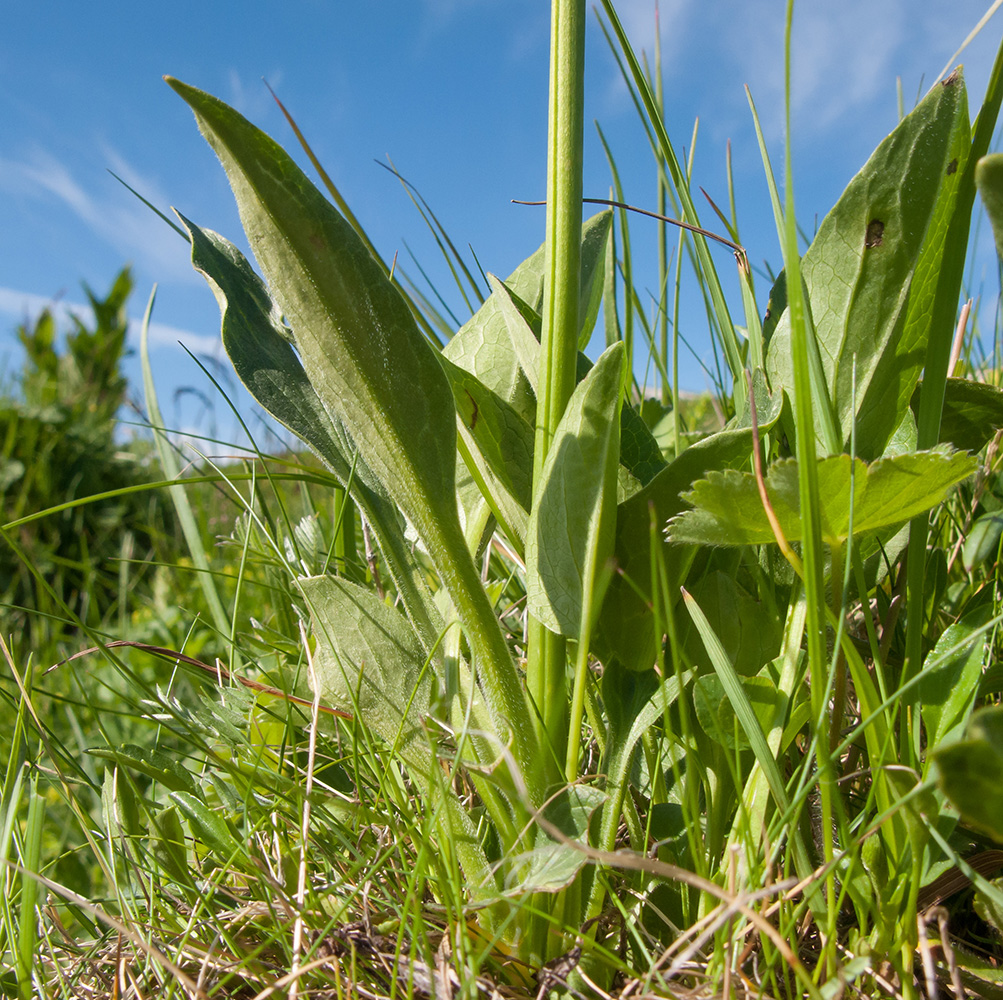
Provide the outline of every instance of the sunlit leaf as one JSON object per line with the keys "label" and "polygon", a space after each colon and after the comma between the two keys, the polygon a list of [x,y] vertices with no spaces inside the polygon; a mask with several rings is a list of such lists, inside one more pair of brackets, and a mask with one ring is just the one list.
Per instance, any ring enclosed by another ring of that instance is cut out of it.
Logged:
{"label": "sunlit leaf", "polygon": [[576,638],[580,633],[583,602],[613,550],[615,518],[615,488],[618,459],[624,354],[622,343],[611,346],[573,392],[551,444],[528,526],[526,550],[528,607],[530,614],[555,631]]}
{"label": "sunlit leaf", "polygon": [[[977,461],[966,454],[937,450],[882,458],[868,465],[845,454],[819,460],[818,473],[822,540],[830,545],[839,545],[849,537],[851,525],[854,536],[868,534],[907,521],[942,502],[950,490],[974,471]],[[667,534],[673,542],[716,545],[766,545],[776,540],[761,499],[754,474],[731,470],[712,473],[684,497],[695,508],[672,519]],[[790,542],[802,539],[797,461],[787,459],[773,464],[766,477],[766,491],[784,537]]]}
{"label": "sunlit leaf", "polygon": [[[801,264],[825,378],[842,439],[848,440],[855,420],[857,453],[868,460],[881,454],[907,403],[923,364],[929,327],[918,322],[906,331],[907,305],[921,252],[928,258],[915,294],[930,298],[935,290],[938,265],[952,213],[968,126],[966,90],[959,71],[935,87],[878,147],[821,224]],[[766,365],[773,388],[792,391],[789,314],[784,312],[771,336]],[[779,290],[771,307],[784,301]],[[920,319],[923,307],[909,313]]]}

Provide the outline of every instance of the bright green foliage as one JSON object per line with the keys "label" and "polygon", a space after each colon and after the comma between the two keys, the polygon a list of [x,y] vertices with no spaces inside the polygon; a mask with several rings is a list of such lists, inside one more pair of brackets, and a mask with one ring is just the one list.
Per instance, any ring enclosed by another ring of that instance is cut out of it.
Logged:
{"label": "bright green foliage", "polygon": [[[878,460],[868,465],[847,455],[831,456],[818,462],[822,540],[830,546],[843,544],[852,536],[863,536],[903,523],[943,501],[951,488],[972,474],[977,462],[968,454],[937,451],[906,454]],[[696,508],[672,519],[667,533],[673,542],[703,545],[762,545],[776,541],[753,474],[730,471],[710,474],[683,497]],[[784,538],[791,542],[802,540],[797,461],[783,460],[772,465],[765,481],[766,492]]]}
{"label": "bright green foliage", "polygon": [[577,387],[568,404],[548,452],[540,488],[529,523],[527,546],[528,611],[554,631],[577,639],[582,627],[582,608],[597,585],[599,572],[612,555],[616,492],[616,474],[620,449],[620,407],[624,349],[618,343],[609,348]]}
{"label": "bright green foliage", "polygon": [[975,181],[986,209],[994,234],[998,254],[1003,258],[1003,154],[996,153],[982,157],[976,165]]}
{"label": "bright green foliage", "polygon": [[[214,950],[244,956],[227,989],[258,992],[279,966],[300,969],[299,992],[342,990],[371,973],[391,995],[415,994],[434,968],[454,975],[464,995],[487,990],[484,974],[520,996],[541,991],[531,974],[576,962],[609,993],[618,974],[643,996],[726,991],[722,978],[742,974],[766,997],[833,997],[848,986],[878,996],[889,979],[914,1000],[919,920],[935,878],[960,862],[978,832],[1003,830],[998,709],[978,710],[1003,692],[998,565],[1003,478],[994,437],[1003,420],[1003,392],[988,384],[945,376],[974,184],[995,191],[991,169],[974,170],[1003,94],[1003,50],[973,136],[960,72],[935,86],[854,177],[800,261],[790,158],[783,204],[761,143],[785,264],[760,323],[754,274],[739,254],[741,339],[704,235],[680,232],[674,257],[660,229],[657,304],[633,287],[629,222],[606,211],[582,223],[578,195],[580,96],[579,0],[555,3],[554,151],[547,171],[561,204],[546,243],[505,279],[477,281],[447,236],[440,243],[474,315],[461,326],[402,290],[323,171],[332,205],[275,142],[215,98],[173,80],[226,169],[261,276],[229,241],[184,219],[193,258],[219,303],[224,347],[255,400],[314,450],[328,471],[265,460],[218,470],[241,513],[217,554],[187,521],[195,566],[217,592],[211,614],[229,660],[201,672],[224,689],[211,695],[141,684],[129,704],[135,726],[104,724],[109,736],[56,791],[101,849],[101,873],[74,885],[118,885],[118,909],[170,951],[172,984],[201,971],[188,956]],[[689,172],[668,135],[657,52],[653,71],[631,51],[611,4],[604,0],[607,29],[648,133],[664,208],[699,226]],[[44,806],[29,771],[37,743],[31,676],[20,694],[0,808],[0,857],[35,863]],[[688,267],[708,308],[715,397],[691,401],[679,394],[680,290]],[[12,875],[0,900],[0,953],[20,962],[4,990],[28,984],[38,898]],[[316,963],[304,926],[351,951]],[[609,347],[594,365],[581,351],[601,314]],[[981,879],[979,907],[991,918],[1003,895]],[[292,915],[233,924],[233,896],[247,913]],[[387,957],[358,948],[359,918]],[[656,399],[636,383],[646,362],[657,374]],[[733,205],[717,217],[737,244],[739,225]],[[783,546],[766,514],[755,460]],[[185,650],[206,641],[197,625]]]}

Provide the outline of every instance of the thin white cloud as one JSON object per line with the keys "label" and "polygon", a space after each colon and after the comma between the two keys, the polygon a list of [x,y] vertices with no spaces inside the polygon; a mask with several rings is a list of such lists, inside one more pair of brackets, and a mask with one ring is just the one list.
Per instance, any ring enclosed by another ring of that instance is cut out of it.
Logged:
{"label": "thin white cloud", "polygon": [[[66,163],[43,148],[36,148],[22,159],[0,158],[0,189],[18,197],[39,200],[55,199],[64,204],[100,238],[116,249],[120,256],[131,259],[145,269],[164,279],[194,284],[198,282],[179,237],[153,212],[107,174],[102,174],[102,182],[89,186],[82,182]],[[110,146],[103,149],[106,163],[124,180],[153,204],[167,205],[167,201],[154,180],[141,174]]]}
{"label": "thin white cloud", "polygon": [[[92,312],[89,306],[60,299],[56,300],[22,290],[0,287],[0,315],[12,316],[16,322],[31,322],[45,309],[50,309],[58,323],[74,316],[86,323],[92,319]],[[152,321],[149,330],[150,345],[157,347],[170,346],[177,347],[179,342],[195,354],[221,356],[221,337],[195,333],[169,325]],[[129,324],[130,339],[138,340],[142,321],[130,317]]]}

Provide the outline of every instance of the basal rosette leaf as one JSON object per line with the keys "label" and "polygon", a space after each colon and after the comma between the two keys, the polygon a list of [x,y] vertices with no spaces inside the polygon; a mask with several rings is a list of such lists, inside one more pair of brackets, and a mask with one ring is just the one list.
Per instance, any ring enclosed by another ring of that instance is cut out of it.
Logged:
{"label": "basal rosette leaf", "polygon": [[536,743],[525,694],[501,629],[472,561],[460,525],[456,494],[456,413],[449,384],[434,351],[418,329],[406,302],[350,225],[278,144],[221,101],[169,77],[167,82],[192,107],[201,130],[226,169],[248,239],[276,301],[291,328],[302,365],[324,408],[342,422],[364,461],[419,532],[460,615],[484,687],[484,694],[499,738],[511,731],[514,764],[526,775],[532,798],[543,798],[535,773]]}
{"label": "basal rosette leaf", "polygon": [[267,411],[309,445],[347,487],[373,529],[391,576],[427,649],[431,649],[441,626],[439,615],[409,553],[398,513],[382,486],[357,452],[340,419],[328,412],[306,374],[265,285],[236,246],[218,234],[195,225],[178,213],[192,240],[192,266],[205,277],[220,307],[222,340],[234,368],[249,392]]}

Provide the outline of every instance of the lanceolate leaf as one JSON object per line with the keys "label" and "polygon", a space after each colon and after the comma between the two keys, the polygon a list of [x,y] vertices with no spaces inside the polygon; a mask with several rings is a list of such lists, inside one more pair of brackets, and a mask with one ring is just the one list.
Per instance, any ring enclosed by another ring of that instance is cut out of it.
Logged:
{"label": "lanceolate leaf", "polygon": [[191,238],[193,266],[205,277],[216,298],[221,312],[223,343],[237,373],[254,398],[277,419],[311,446],[344,485],[350,485],[351,494],[373,529],[394,582],[427,649],[431,649],[441,626],[438,614],[410,556],[397,513],[384,490],[361,457],[352,458],[355,448],[339,418],[328,412],[303,369],[266,287],[239,250],[231,242],[211,231],[201,229],[178,213]]}
{"label": "lanceolate leaf", "polygon": [[200,128],[226,169],[248,238],[279,306],[292,328],[303,367],[326,409],[341,419],[366,462],[421,532],[433,511],[444,520],[455,507],[455,420],[451,392],[431,347],[419,331],[405,301],[349,225],[277,143],[216,98],[174,80],[168,81],[195,112]]}
{"label": "lanceolate leaf", "polygon": [[535,735],[514,663],[468,551],[460,524],[455,490],[456,424],[452,393],[435,353],[418,329],[407,304],[344,217],[321,194],[280,146],[231,108],[206,93],[171,79],[167,80],[195,112],[200,128],[226,169],[247,236],[277,302],[290,325],[305,372],[327,411],[341,420],[364,461],[419,532],[459,612],[484,685],[484,694],[499,735],[512,731],[514,762],[526,773],[533,799],[543,797],[534,768]]}
{"label": "lanceolate leaf", "polygon": [[443,357],[440,362],[451,384],[458,415],[460,432],[472,445],[481,466],[485,465],[494,474],[506,495],[488,497],[497,516],[521,539],[525,537],[525,523],[531,503],[532,462],[534,430],[515,409],[477,379],[474,375]]}
{"label": "lanceolate leaf", "polygon": [[581,614],[586,589],[590,590],[613,547],[616,489],[624,354],[622,343],[611,346],[572,394],[548,453],[539,493],[530,516],[526,548],[528,612],[553,631],[577,638],[582,624]]}
{"label": "lanceolate leaf", "polygon": [[[842,543],[850,536],[851,522],[854,535],[867,534],[907,521],[943,501],[950,489],[973,472],[977,461],[966,453],[952,453],[940,450],[899,455],[866,465],[862,460],[839,454],[818,461],[820,512],[823,541],[830,545]],[[754,474],[731,471],[711,473],[684,497],[695,507],[670,521],[668,535],[671,541],[693,544],[722,545],[760,545],[776,541],[763,506]],[[783,535],[789,542],[802,540],[797,461],[786,460],[774,463],[766,477],[766,490]]]}
{"label": "lanceolate leaf", "polygon": [[[968,121],[965,91],[960,72],[935,86],[919,106],[883,141],[825,219],[802,261],[802,274],[808,293],[826,380],[844,441],[848,440],[853,421],[857,420],[857,451],[867,459],[878,456],[899,421],[923,362],[926,330],[915,325],[904,339],[911,282],[922,250],[927,254],[926,268],[934,277],[953,206],[954,189],[959,175],[957,157]],[[774,389],[793,387],[789,345],[789,317],[785,312],[771,338],[766,365]],[[936,223],[925,252],[924,246],[931,223]],[[925,280],[916,294],[929,293]]]}
{"label": "lanceolate leaf", "polygon": [[450,789],[433,780],[432,769],[437,766],[436,755],[422,724],[430,702],[431,680],[424,654],[405,618],[367,589],[340,578],[314,577],[298,581],[308,605],[316,644],[313,663],[321,696],[327,702],[357,712],[364,725],[393,747],[408,766],[411,777],[430,800],[441,793],[443,810],[438,819],[471,885],[474,896],[493,895],[494,883],[471,821]]}

